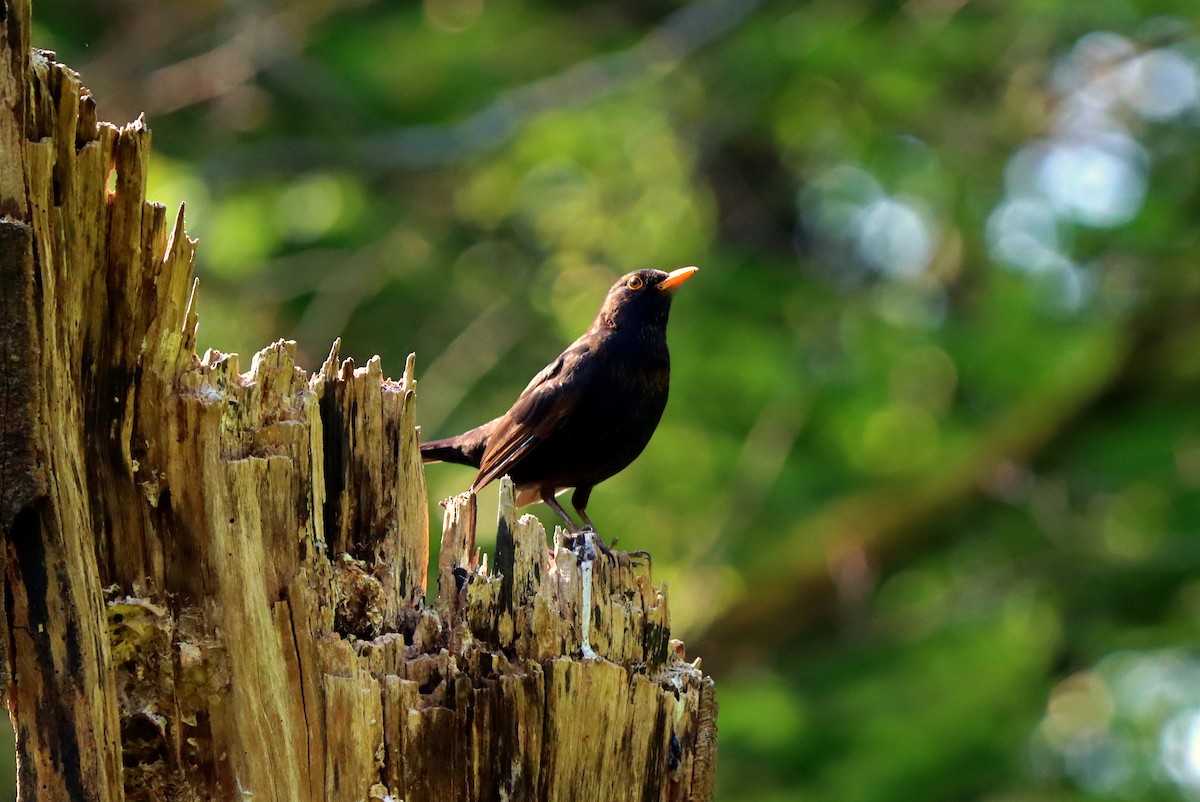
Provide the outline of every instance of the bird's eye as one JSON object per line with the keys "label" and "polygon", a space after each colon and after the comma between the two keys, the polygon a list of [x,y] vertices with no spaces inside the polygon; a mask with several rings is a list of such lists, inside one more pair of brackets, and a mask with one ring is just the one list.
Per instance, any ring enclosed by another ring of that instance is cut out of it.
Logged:
{"label": "bird's eye", "polygon": [[629,278],[626,284],[627,287],[632,290],[638,290],[642,289],[645,283],[643,279],[639,276],[635,275]]}

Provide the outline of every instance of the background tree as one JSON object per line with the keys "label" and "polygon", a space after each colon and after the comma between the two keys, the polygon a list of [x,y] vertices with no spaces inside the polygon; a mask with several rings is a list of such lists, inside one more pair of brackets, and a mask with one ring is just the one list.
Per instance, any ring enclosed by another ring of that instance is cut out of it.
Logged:
{"label": "background tree", "polygon": [[[432,0],[421,3],[57,0],[40,8],[33,40],[84,71],[109,120],[148,112],[156,130],[151,197],[188,200],[191,232],[201,238],[201,344],[247,353],[282,334],[299,340],[298,363],[315,369],[334,335],[344,335],[344,353],[398,364],[410,349],[421,355],[421,424],[429,434],[451,433],[501,410],[528,377],[583,327],[612,277],[634,267],[698,264],[704,269],[673,312],[674,393],[662,427],[642,460],[593,495],[594,517],[625,546],[650,549],[669,584],[676,625],[719,680],[723,800],[1189,799],[1200,787],[1200,669],[1195,644],[1200,605],[1200,444],[1197,237],[1200,78],[1194,2],[1103,0],[1082,4],[986,0],[586,3]],[[433,498],[459,491],[468,479],[452,466],[428,471]]]}

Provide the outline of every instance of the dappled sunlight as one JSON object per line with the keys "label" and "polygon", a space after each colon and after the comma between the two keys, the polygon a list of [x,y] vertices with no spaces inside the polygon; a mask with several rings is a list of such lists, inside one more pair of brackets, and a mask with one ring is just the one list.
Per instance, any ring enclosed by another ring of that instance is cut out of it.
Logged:
{"label": "dappled sunlight", "polygon": [[1134,41],[1112,32],[1086,33],[1056,65],[1051,78],[1058,94],[1049,118],[1048,137],[1020,147],[1009,160],[1005,177],[1006,198],[993,210],[986,227],[992,258],[1015,269],[1051,279],[1038,284],[1053,305],[1066,310],[1079,310],[1095,291],[1094,269],[1080,263],[1072,250],[1073,227],[1110,228],[1127,225],[1142,211],[1149,185],[1153,157],[1138,139],[1147,134],[1146,125],[1174,120],[1196,109],[1198,76],[1196,61],[1173,47],[1140,50]]}
{"label": "dappled sunlight", "polygon": [[[909,279],[920,276],[929,267],[938,246],[938,229],[927,206],[918,199],[902,195],[889,195],[875,176],[861,166],[841,163],[819,174],[800,196],[801,212],[814,220],[832,255],[844,258],[852,253],[863,267],[897,279]],[[843,264],[843,269],[852,269],[854,264]]]}
{"label": "dappled sunlight", "polygon": [[1200,790],[1200,707],[1194,707],[1176,714],[1162,729],[1161,746],[1162,763],[1171,778],[1181,789],[1194,793]]}
{"label": "dappled sunlight", "polygon": [[885,198],[874,201],[857,212],[858,248],[863,260],[882,272],[902,277],[918,276],[928,265],[934,249],[934,233],[913,204],[900,199]]}
{"label": "dappled sunlight", "polygon": [[1171,650],[1155,652],[1117,652],[1102,659],[1094,669],[1082,671],[1062,679],[1050,692],[1045,713],[1031,746],[1031,761],[1036,771],[1050,775],[1065,774],[1091,793],[1110,798],[1142,797],[1171,786],[1189,794],[1200,791],[1200,661],[1184,652]]}
{"label": "dappled sunlight", "polygon": [[282,239],[302,243],[314,242],[335,233],[339,229],[346,230],[358,224],[360,216],[366,211],[366,201],[361,184],[351,176],[343,176],[327,173],[315,173],[301,176],[287,184],[282,190],[278,198],[275,211],[275,222]]}

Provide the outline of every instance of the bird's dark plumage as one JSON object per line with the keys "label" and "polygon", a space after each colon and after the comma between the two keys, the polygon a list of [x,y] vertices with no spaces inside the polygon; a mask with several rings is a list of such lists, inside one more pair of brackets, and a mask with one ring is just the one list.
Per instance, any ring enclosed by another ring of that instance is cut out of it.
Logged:
{"label": "bird's dark plumage", "polygon": [[609,291],[596,318],[587,331],[532,380],[506,414],[458,436],[424,443],[421,447],[423,460],[454,462],[479,468],[471,489],[477,491],[504,474],[511,475],[517,490],[517,506],[545,500],[577,532],[576,524],[554,498],[566,488],[576,488],[571,501],[587,529],[593,526],[585,511],[592,487],[628,466],[642,452],[658,424],[667,401],[670,367],[665,333],[673,291],[697,270],[689,267],[674,271],[640,270],[622,277]]}

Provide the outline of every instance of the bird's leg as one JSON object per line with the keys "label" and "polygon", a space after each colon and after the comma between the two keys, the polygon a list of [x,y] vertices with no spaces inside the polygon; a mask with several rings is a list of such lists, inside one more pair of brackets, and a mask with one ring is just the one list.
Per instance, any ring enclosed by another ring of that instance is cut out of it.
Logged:
{"label": "bird's leg", "polygon": [[608,556],[612,553],[596,533],[587,515],[582,515],[587,525],[581,529],[556,500],[553,486],[542,490],[541,496],[543,501],[553,509],[568,525],[569,534],[579,536],[577,542],[581,544],[585,541],[584,534],[590,531],[603,552]]}
{"label": "bird's leg", "polygon": [[[590,529],[601,549],[607,556],[614,556],[614,550],[620,538],[614,537],[610,548],[596,532],[594,525],[585,511],[593,486],[582,486],[577,488],[572,496],[572,505],[584,523],[586,529]],[[651,557],[649,552],[642,550],[638,550],[626,553],[632,564],[643,559],[649,567]]]}
{"label": "bird's leg", "polygon": [[[593,485],[578,486],[572,495],[572,505],[584,524],[584,531],[590,531],[593,535],[602,552],[607,556],[612,556],[613,552],[596,530],[592,521],[585,511]],[[617,541],[614,537],[614,546]]]}
{"label": "bird's leg", "polygon": [[584,524],[585,528],[595,532],[595,526],[586,512],[585,509],[590,497],[592,486],[581,486],[576,488],[572,495],[571,501],[574,508],[580,517]]}
{"label": "bird's leg", "polygon": [[575,534],[581,531],[575,522],[556,500],[553,486],[541,489],[541,500],[552,508],[567,525],[568,533]]}

